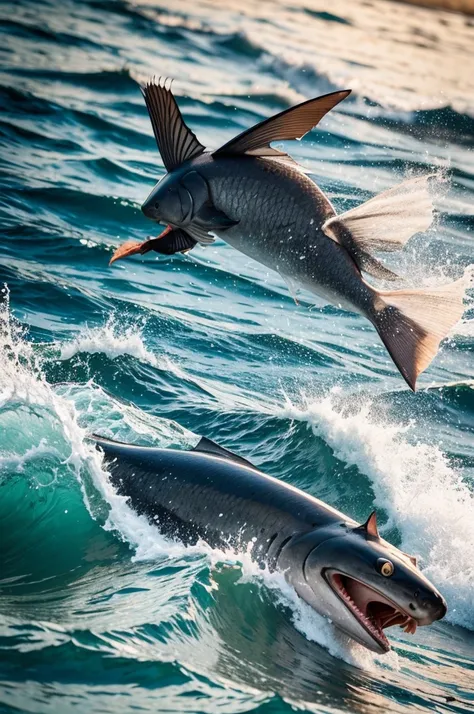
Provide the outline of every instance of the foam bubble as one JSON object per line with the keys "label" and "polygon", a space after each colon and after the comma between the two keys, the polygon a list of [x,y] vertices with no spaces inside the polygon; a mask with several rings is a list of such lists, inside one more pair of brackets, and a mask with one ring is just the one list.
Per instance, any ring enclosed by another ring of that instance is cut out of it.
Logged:
{"label": "foam bubble", "polygon": [[386,510],[389,516],[388,528],[395,524],[401,533],[403,550],[420,556],[420,564],[423,571],[439,588],[448,601],[448,621],[474,630],[474,494],[438,445],[408,439],[412,427],[391,423],[377,414],[374,404],[370,401],[350,409],[336,405],[336,393],[299,407],[288,401],[278,415],[304,422],[334,450],[335,456],[349,465],[356,467],[371,479],[376,505]]}
{"label": "foam bubble", "polygon": [[164,368],[168,366],[166,360],[156,357],[145,345],[140,327],[135,325],[126,327],[119,325],[113,315],[104,326],[92,328],[86,327],[77,337],[61,346],[60,359],[67,360],[80,353],[101,353],[106,355],[111,359],[126,355],[132,356],[142,362],[158,368]]}
{"label": "foam bubble", "polygon": [[474,338],[474,319],[466,319],[461,321],[453,328],[452,335],[456,335],[464,337],[469,337]]}

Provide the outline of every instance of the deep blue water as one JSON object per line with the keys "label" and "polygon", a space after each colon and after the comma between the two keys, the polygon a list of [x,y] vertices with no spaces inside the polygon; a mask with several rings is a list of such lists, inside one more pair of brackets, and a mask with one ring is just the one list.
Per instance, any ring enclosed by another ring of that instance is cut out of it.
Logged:
{"label": "deep blue water", "polygon": [[[473,261],[474,131],[473,24],[463,17],[389,2],[333,1],[329,9],[315,0],[217,3],[23,0],[1,4],[0,81],[1,282],[0,379],[0,712],[291,712],[470,711],[474,703],[474,336],[471,305],[421,380],[417,394],[410,393],[368,322],[304,295],[298,308],[280,278],[222,243],[169,259],[152,255],[107,266],[114,249],[125,239],[143,240],[153,227],[140,212],[141,202],[164,171],[137,83],[156,73],[175,77],[174,90],[186,119],[203,143],[215,148],[250,125],[303,99],[348,86],[354,94],[305,139],[288,147],[342,211],[414,173],[436,169],[444,177],[438,189],[436,225],[389,261],[413,285],[441,284],[459,276]],[[133,513],[109,485],[99,457],[85,437],[92,431],[130,442],[187,448],[203,434],[249,458],[269,473],[302,488],[362,521],[376,506],[384,536],[420,558],[421,567],[448,599],[448,618],[412,636],[390,630],[393,652],[380,658],[349,642],[299,601],[279,576],[265,575],[243,557],[170,543]]]}

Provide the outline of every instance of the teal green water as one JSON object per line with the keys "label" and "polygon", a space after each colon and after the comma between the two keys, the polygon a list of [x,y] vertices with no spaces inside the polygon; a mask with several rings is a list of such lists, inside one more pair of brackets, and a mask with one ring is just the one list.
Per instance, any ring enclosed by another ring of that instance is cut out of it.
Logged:
{"label": "teal green water", "polygon": [[[152,228],[139,206],[163,171],[137,82],[155,73],[176,77],[174,89],[187,120],[205,145],[216,147],[250,125],[305,98],[348,86],[354,95],[325,119],[320,129],[290,147],[341,211],[400,181],[407,173],[436,169],[445,175],[435,200],[439,212],[435,227],[390,261],[411,285],[440,284],[459,276],[473,260],[474,118],[472,62],[473,26],[462,17],[389,2],[334,1],[329,10],[310,0],[216,3],[22,0],[1,4],[0,137],[0,282],[4,284],[0,314],[0,711],[33,713],[236,712],[465,712],[474,706],[474,420],[472,303],[413,394],[408,391],[371,327],[361,318],[303,295],[298,308],[280,278],[222,243],[171,259],[149,256],[107,266],[114,249],[125,239],[143,240]],[[188,448],[203,434],[249,458],[264,469],[361,520],[376,506],[384,536],[419,558],[423,570],[448,600],[448,618],[412,635],[390,630],[393,651],[379,658],[350,642],[298,600],[280,576],[258,571],[246,557],[167,541],[116,495],[86,434],[93,431],[129,442]]]}

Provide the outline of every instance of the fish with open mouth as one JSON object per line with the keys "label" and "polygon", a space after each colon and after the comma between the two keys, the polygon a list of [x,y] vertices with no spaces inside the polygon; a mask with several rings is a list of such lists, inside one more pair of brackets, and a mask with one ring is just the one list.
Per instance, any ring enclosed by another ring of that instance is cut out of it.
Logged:
{"label": "fish with open mouth", "polygon": [[416,558],[404,553],[379,536],[375,512],[362,525],[314,497],[261,471],[248,461],[203,436],[194,450],[182,451],[125,444],[94,435],[95,443],[102,451],[111,483],[134,511],[143,516],[164,535],[191,545],[204,540],[210,547],[247,553],[256,562],[272,571],[280,571],[302,599],[346,634],[369,649],[382,654],[390,650],[390,644],[383,630],[396,624],[413,635],[419,625],[429,625],[446,614],[446,603],[442,596],[417,567]]}
{"label": "fish with open mouth", "polygon": [[437,353],[440,343],[462,316],[466,280],[462,278],[450,284],[424,289],[378,290],[363,279],[362,273],[391,282],[399,277],[374,256],[374,252],[400,251],[413,234],[427,230],[432,221],[433,208],[429,190],[429,175],[409,179],[362,204],[338,215],[328,198],[287,153],[271,146],[272,142],[300,138],[318,124],[324,115],[350,94],[350,90],[337,91],[299,104],[250,128],[215,151],[208,152],[185,123],[168,84],[160,80],[148,82],[142,89],[156,139],[167,173],[152,190],[141,208],[147,217],[166,226],[161,235],[141,243],[128,242],[118,248],[110,263],[130,255],[152,251],[167,255],[187,252],[198,244],[210,245],[216,235],[240,251],[279,273],[287,283],[293,296],[296,288],[301,287],[344,309],[361,314],[373,324],[394,362],[411,389],[415,390],[417,377],[427,368]]}

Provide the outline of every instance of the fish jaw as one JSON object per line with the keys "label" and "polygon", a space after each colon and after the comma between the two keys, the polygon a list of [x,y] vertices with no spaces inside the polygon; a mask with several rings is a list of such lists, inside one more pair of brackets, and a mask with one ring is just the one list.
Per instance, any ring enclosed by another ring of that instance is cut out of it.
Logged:
{"label": "fish jaw", "polygon": [[326,578],[329,584],[353,616],[364,628],[377,645],[386,653],[390,650],[391,646],[383,630],[398,624],[406,633],[415,634],[418,623],[414,618],[385,596],[373,588],[356,579],[335,571],[328,571]]}

